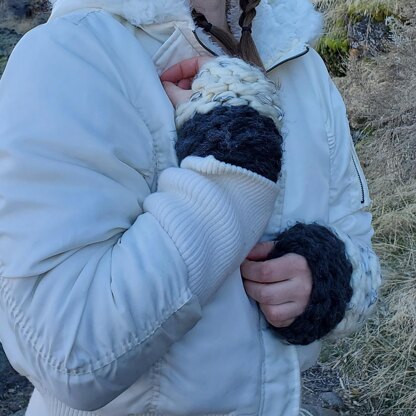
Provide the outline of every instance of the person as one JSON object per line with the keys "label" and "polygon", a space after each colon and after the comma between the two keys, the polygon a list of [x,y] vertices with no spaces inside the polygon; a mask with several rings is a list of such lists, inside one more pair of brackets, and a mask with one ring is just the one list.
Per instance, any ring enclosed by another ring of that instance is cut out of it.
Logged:
{"label": "person", "polygon": [[[12,365],[36,386],[26,415],[70,416],[115,415],[298,415],[300,411],[300,370],[316,361],[322,337],[342,336],[356,329],[373,309],[380,280],[378,260],[371,248],[372,228],[367,185],[351,142],[344,104],[317,53],[309,45],[320,34],[321,19],[307,0],[250,1],[218,0],[193,1],[194,14],[186,0],[56,0],[50,21],[26,35],[13,52],[0,84],[0,213],[0,339]],[[251,64],[262,66],[267,75]]]}

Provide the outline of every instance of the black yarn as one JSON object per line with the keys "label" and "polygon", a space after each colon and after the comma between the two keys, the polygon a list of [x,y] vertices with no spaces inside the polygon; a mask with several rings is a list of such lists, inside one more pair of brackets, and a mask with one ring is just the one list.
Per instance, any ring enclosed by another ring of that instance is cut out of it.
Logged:
{"label": "black yarn", "polygon": [[350,283],[352,272],[352,266],[346,255],[344,243],[331,231],[325,227],[314,223],[310,224],[297,223],[297,224],[278,235],[274,247],[269,255],[269,259],[277,258],[289,253],[296,253],[306,258],[313,277],[313,284],[310,302],[304,313],[295,320],[289,327],[281,328],[272,328],[282,337],[292,344],[306,345],[325,336],[341,322],[353,293]]}
{"label": "black yarn", "polygon": [[261,115],[255,110],[248,106],[219,106],[207,114],[197,114],[191,119],[186,122],[178,132],[178,139],[176,145],[176,150],[179,162],[189,155],[204,157],[210,155],[221,161],[245,168],[276,182],[281,171],[282,149],[282,137],[278,131],[272,119]]}

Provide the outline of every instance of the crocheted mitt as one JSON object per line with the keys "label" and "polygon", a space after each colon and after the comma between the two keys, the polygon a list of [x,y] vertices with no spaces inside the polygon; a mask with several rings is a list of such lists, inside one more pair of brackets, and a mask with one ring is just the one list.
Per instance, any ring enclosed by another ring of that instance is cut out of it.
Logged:
{"label": "crocheted mitt", "polygon": [[284,231],[277,236],[274,246],[267,259],[277,258],[289,253],[295,253],[305,257],[312,274],[313,284],[309,303],[304,313],[295,320],[290,326],[282,328],[274,328],[277,334],[292,344],[307,345],[327,335],[342,321],[353,292],[350,284],[352,272],[352,265],[346,254],[345,245],[331,230],[321,225],[297,223],[296,225]]}
{"label": "crocheted mitt", "polygon": [[220,57],[205,64],[193,82],[192,87],[193,94],[189,102],[179,105],[176,111],[176,122],[178,133],[176,149],[179,162],[189,155],[204,157],[210,155],[221,161],[245,168],[276,182],[281,169],[282,149],[282,137],[279,131],[283,114],[278,101],[278,87],[257,68],[237,58]]}

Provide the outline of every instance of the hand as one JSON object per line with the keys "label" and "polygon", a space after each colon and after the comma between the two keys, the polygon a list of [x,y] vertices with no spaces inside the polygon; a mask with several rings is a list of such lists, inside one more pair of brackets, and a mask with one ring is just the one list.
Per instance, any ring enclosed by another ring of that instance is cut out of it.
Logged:
{"label": "hand", "polygon": [[312,289],[312,275],[305,257],[293,253],[285,255],[279,258],[265,261],[273,246],[273,242],[259,243],[255,246],[241,266],[241,272],[244,279],[244,284],[247,294],[259,303],[261,309],[269,323],[276,327],[286,327],[292,324],[296,318],[304,312],[309,302]]}
{"label": "hand", "polygon": [[161,76],[161,80],[168,96],[172,103],[175,107],[188,101],[192,95],[191,85],[194,78],[198,73],[202,66],[209,61],[215,59],[215,58],[204,56],[197,56],[174,65],[165,71]]}

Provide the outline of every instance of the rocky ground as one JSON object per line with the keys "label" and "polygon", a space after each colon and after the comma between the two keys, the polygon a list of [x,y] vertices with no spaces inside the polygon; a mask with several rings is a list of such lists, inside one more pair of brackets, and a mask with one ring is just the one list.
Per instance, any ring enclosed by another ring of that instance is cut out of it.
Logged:
{"label": "rocky ground", "polygon": [[31,393],[33,389],[32,385],[28,382],[26,378],[17,374],[10,365],[1,348],[0,349],[0,416],[19,416],[26,407]]}

